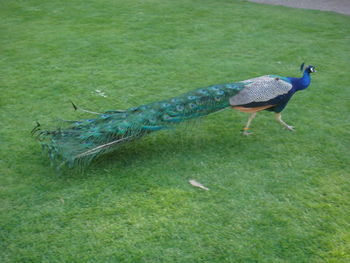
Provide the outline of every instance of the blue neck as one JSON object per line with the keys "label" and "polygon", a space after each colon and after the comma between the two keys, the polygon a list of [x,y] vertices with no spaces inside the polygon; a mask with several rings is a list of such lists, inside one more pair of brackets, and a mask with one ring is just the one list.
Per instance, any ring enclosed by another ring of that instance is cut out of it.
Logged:
{"label": "blue neck", "polygon": [[306,70],[305,70],[302,77],[300,78],[290,78],[290,79],[292,82],[293,86],[295,90],[296,91],[297,91],[305,89],[310,85],[311,79],[310,73]]}

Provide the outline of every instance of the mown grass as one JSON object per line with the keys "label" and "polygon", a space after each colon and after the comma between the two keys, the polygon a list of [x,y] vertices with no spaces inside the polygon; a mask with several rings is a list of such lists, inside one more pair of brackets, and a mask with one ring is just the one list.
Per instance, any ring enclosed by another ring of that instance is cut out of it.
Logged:
{"label": "mown grass", "polygon": [[[0,98],[1,142],[0,158],[1,178],[1,243],[1,262],[350,262],[349,104],[350,34],[349,17],[333,13],[262,5],[239,1],[136,1],[78,1],[1,1],[1,94]],[[241,136],[240,131],[246,120],[245,114],[229,110],[215,114],[187,127],[182,125],[177,131],[161,132],[143,139],[95,162],[86,173],[57,174],[49,166],[49,160],[41,155],[39,144],[29,135],[37,120],[52,128],[56,119],[76,119],[82,117],[71,109],[70,99],[83,107],[96,111],[125,108],[177,95],[198,87],[241,80],[265,74],[299,75],[298,66],[304,61],[317,67],[311,87],[295,96],[284,112],[284,119],[298,129],[292,134],[274,122],[271,113],[266,112],[259,114],[252,126],[254,134],[248,138]],[[211,189],[207,193],[188,185],[188,179],[195,179]],[[97,96],[96,89],[103,90],[109,97]]]}

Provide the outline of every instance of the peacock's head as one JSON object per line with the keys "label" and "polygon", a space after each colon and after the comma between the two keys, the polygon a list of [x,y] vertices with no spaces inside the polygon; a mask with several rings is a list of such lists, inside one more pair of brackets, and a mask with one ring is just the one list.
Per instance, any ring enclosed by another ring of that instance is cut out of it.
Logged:
{"label": "peacock's head", "polygon": [[305,69],[308,73],[312,73],[316,72],[316,71],[315,67],[310,65],[311,66],[309,66]]}
{"label": "peacock's head", "polygon": [[[314,66],[309,65],[306,69],[305,67],[305,71],[309,73],[313,73],[317,71],[316,70]],[[300,71],[303,71],[304,67],[304,63],[302,63],[300,67]]]}

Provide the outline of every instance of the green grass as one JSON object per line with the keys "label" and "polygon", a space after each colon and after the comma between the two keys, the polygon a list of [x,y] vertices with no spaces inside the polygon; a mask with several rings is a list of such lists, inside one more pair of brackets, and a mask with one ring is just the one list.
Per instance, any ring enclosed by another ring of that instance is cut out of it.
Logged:
{"label": "green grass", "polygon": [[[57,1],[0,1],[1,22],[0,103],[0,188],[0,262],[350,262],[350,176],[349,90],[350,18],[336,13],[262,5],[240,1],[182,1],[136,1],[89,0]],[[248,116],[242,113],[229,110],[209,116],[199,122],[175,131],[161,132],[143,139],[97,161],[83,174],[56,174],[40,151],[40,145],[29,135],[37,120],[52,127],[57,119],[76,119],[80,117],[70,106],[70,100],[85,108],[96,111],[125,108],[177,95],[199,87],[242,80],[266,74],[299,75],[298,68],[302,61],[317,66],[310,89],[296,94],[283,113],[285,121],[297,127],[295,134],[284,130],[274,121],[271,113],[261,112],[252,124],[254,134],[247,138],[239,134]],[[207,193],[188,185],[188,179],[195,179],[211,189]],[[97,96],[95,89],[103,90],[109,97]]]}

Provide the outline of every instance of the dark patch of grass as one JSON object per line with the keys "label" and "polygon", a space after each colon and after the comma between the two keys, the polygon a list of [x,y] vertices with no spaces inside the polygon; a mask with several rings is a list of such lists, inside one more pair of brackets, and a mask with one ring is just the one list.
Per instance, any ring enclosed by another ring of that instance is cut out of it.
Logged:
{"label": "dark patch of grass", "polygon": [[[346,262],[350,260],[349,167],[349,59],[349,17],[332,13],[253,4],[241,1],[38,1],[1,1],[1,94],[0,98],[1,138],[0,164],[1,172],[1,232],[1,262]],[[81,117],[71,110],[70,99],[79,105],[96,111],[134,106],[173,96],[202,86],[241,80],[265,74],[298,75],[298,66],[303,61],[315,65],[318,70],[309,89],[295,96],[284,112],[284,119],[297,127],[297,133],[289,133],[276,124],[269,113],[260,113],[253,124],[254,135],[244,139],[239,132],[246,120],[246,115],[232,111],[225,111],[208,117],[189,127],[181,126],[177,131],[163,132],[145,138],[95,162],[85,174],[58,175],[50,168],[47,158],[40,155],[40,147],[30,134],[36,120],[48,125],[57,119],[75,119]],[[211,189],[207,193],[194,189],[187,183],[188,179],[196,179]],[[103,90],[109,98],[97,96],[95,89]]]}

